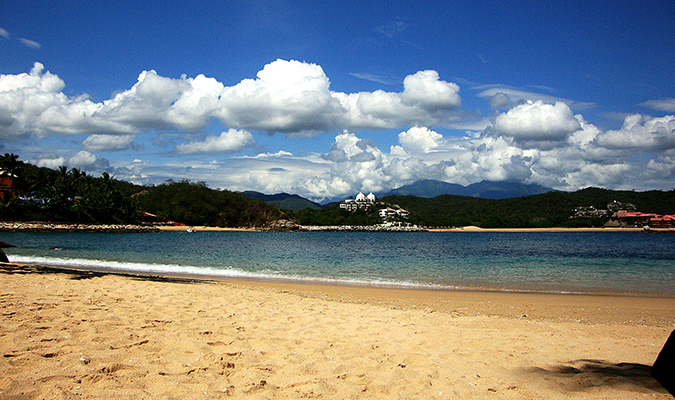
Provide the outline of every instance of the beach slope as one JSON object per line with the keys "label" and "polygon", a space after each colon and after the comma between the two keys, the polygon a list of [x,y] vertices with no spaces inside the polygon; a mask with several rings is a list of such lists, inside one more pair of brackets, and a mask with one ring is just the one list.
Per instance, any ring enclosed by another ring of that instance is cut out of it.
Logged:
{"label": "beach slope", "polygon": [[675,299],[666,297],[572,296],[502,293],[400,291],[245,282],[218,282],[156,277],[127,276],[0,263],[0,399],[110,398],[393,399],[578,399],[673,398],[649,376],[650,367],[672,329]]}

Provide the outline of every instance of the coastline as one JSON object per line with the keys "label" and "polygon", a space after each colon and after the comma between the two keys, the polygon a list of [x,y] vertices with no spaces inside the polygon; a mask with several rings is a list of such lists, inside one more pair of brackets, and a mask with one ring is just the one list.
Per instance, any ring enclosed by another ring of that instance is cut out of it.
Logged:
{"label": "coastline", "polygon": [[675,297],[584,295],[557,295],[526,293],[438,291],[330,286],[271,282],[198,280],[174,277],[124,275],[15,264],[0,264],[0,351],[0,397],[38,398],[79,395],[88,398],[175,397],[186,398],[306,398],[462,398],[531,399],[600,398],[631,399],[640,394],[664,400],[671,396],[647,375],[650,367],[672,329]]}
{"label": "coastline", "polygon": [[[185,231],[189,229],[193,232],[251,232],[268,231],[263,228],[229,227],[170,225],[129,225],[101,224],[78,224],[27,222],[0,222],[0,232],[100,232],[123,233],[150,233],[180,231]],[[562,227],[554,228],[482,228],[475,226],[465,226],[449,228],[434,228],[394,229],[385,227],[381,229],[365,229],[366,227],[360,230],[375,232],[379,231],[424,232],[548,232],[643,232],[644,228],[619,228],[615,227],[601,228],[566,228]],[[332,227],[310,226],[299,226],[301,231],[313,232],[358,231],[357,227]],[[653,229],[652,232],[673,232],[673,230]]]}
{"label": "coastline", "polygon": [[596,228],[566,228],[562,227],[554,228],[482,228],[475,226],[463,226],[465,227],[447,228],[430,228],[429,232],[639,232],[643,231],[643,228],[624,228],[612,227],[604,228],[600,227]]}

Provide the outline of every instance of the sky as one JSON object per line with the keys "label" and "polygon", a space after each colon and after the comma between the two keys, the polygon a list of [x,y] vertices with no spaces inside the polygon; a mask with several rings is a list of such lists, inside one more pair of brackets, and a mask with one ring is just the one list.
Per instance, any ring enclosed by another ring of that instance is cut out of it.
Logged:
{"label": "sky", "polygon": [[146,186],[184,178],[220,189],[298,194],[318,202],[353,197],[358,191],[381,193],[422,179],[433,179],[465,185],[485,180],[533,183],[568,192],[592,186],[618,190],[674,190],[675,182],[675,1],[425,1],[287,1],[281,0],[225,1],[103,2],[10,0],[0,2],[0,154],[11,153],[39,166],[79,168],[96,177],[105,171],[117,178]]}

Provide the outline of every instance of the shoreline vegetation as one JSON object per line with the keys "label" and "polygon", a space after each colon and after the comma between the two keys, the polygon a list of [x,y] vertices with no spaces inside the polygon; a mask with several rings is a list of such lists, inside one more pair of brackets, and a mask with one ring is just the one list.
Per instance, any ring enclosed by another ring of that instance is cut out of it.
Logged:
{"label": "shoreline vegetation", "polygon": [[0,397],[43,398],[67,397],[104,398],[170,397],[177,398],[276,398],[382,399],[397,398],[536,399],[597,398],[632,399],[640,395],[658,399],[672,398],[648,373],[672,328],[675,297],[603,295],[565,295],[528,293],[416,290],[251,281],[218,281],[84,271],[24,264],[0,264],[0,336],[0,373]]}

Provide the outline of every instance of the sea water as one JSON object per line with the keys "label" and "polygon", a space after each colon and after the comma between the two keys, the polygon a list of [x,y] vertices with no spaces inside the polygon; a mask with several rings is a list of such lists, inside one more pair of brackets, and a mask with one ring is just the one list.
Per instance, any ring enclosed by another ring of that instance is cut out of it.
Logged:
{"label": "sea water", "polygon": [[322,283],[415,288],[532,291],[563,293],[599,292],[644,293],[675,295],[675,235],[632,232],[429,232],[407,233],[323,232],[180,232],[153,233],[0,233],[0,240],[19,246],[5,250],[10,261],[72,267],[158,274],[179,274],[219,278],[265,279]]}

